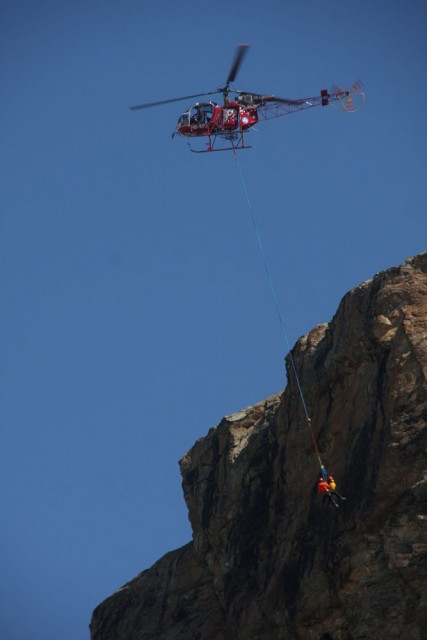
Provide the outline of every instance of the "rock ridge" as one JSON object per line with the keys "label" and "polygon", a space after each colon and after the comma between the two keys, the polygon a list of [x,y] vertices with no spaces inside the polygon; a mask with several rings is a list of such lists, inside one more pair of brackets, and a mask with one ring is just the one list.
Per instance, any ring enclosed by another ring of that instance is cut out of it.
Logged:
{"label": "rock ridge", "polygon": [[333,511],[317,496],[315,485],[319,468],[288,357],[287,362],[288,384],[285,390],[226,418],[193,445],[180,461],[183,489],[194,539],[179,550],[170,552],[98,606],[91,621],[91,640],[365,640],[378,639],[421,640],[427,636],[427,470],[426,466],[427,380],[427,252],[374,276],[345,294],[331,322],[319,325],[298,341],[292,352],[322,459],[338,480],[338,489],[348,498],[343,509]]}

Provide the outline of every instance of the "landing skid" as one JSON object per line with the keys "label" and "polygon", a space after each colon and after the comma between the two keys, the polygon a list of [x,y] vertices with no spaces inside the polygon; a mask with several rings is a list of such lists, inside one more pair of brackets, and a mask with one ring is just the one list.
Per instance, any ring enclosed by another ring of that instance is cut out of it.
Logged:
{"label": "landing skid", "polygon": [[[213,136],[209,136],[209,141],[206,149],[193,149],[189,143],[188,145],[190,149],[193,153],[208,153],[222,151],[231,151],[235,152],[239,150],[250,149],[253,147],[251,146],[246,146],[244,143],[243,133],[239,134],[233,134]],[[225,146],[216,148],[215,145],[217,141],[217,138],[221,138],[227,141],[231,146]]]}
{"label": "landing skid", "polygon": [[241,150],[250,149],[254,148],[252,146],[236,147],[217,148],[217,149],[213,148],[209,148],[204,150],[198,150],[194,149],[189,145],[190,150],[194,153],[199,153],[197,154],[206,153],[216,152],[227,151],[234,151]]}

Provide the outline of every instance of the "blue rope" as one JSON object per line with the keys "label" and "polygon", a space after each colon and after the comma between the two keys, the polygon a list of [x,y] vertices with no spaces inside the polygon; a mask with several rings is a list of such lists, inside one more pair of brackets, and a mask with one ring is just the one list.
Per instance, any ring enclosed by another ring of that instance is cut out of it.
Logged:
{"label": "blue rope", "polygon": [[258,244],[266,272],[269,284],[272,294],[276,310],[279,320],[287,349],[289,353],[289,357],[295,377],[305,414],[311,430],[311,426],[309,416],[303,393],[292,354],[283,319],[279,306],[275,289],[261,239],[256,222],[255,216],[239,161],[238,158],[236,151],[234,154],[247,202]]}
{"label": "blue rope", "polygon": [[272,294],[276,310],[282,330],[289,357],[294,374],[302,404],[310,431],[315,451],[320,465],[322,476],[327,480],[327,472],[322,462],[317,445],[302,389],[287,335],[283,318],[281,314],[275,289],[263,246],[256,222],[256,220],[243,174],[235,149],[234,154],[248,206],[260,251],[266,272],[269,284]]}

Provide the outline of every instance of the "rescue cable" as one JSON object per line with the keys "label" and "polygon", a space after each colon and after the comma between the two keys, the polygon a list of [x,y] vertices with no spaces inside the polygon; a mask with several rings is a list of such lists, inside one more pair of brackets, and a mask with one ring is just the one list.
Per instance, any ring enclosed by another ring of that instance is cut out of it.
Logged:
{"label": "rescue cable", "polygon": [[288,352],[292,370],[294,374],[305,416],[319,463],[322,475],[325,480],[327,479],[327,472],[325,466],[323,465],[317,445],[307,407],[289,342],[283,318],[280,309],[273,281],[266,256],[261,239],[252,205],[242,170],[238,159],[238,155],[234,148],[234,154],[243,189],[246,199],[252,223],[256,236],[259,249],[266,272],[269,285],[272,295],[276,311],[281,327],[286,347]]}

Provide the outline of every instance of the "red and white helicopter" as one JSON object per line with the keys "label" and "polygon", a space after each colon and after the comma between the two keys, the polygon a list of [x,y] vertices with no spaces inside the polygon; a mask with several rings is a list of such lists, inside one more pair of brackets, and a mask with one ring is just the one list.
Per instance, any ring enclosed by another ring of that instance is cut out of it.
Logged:
{"label": "red and white helicopter", "polygon": [[[263,95],[232,88],[230,84],[234,81],[250,45],[238,45],[234,60],[225,86],[208,92],[142,104],[129,107],[133,111],[194,98],[223,93],[223,106],[212,101],[199,102],[180,115],[174,134],[192,138],[207,138],[207,148],[198,150],[190,148],[193,152],[202,153],[216,151],[233,151],[252,147],[245,145],[244,134],[258,122],[319,106],[331,106],[340,107],[347,112],[359,111],[365,101],[365,94],[360,90],[363,85],[359,80],[347,91],[334,86],[329,93],[325,88],[318,96],[296,99],[279,98],[273,95]],[[234,94],[234,99],[230,98],[230,94]]]}

